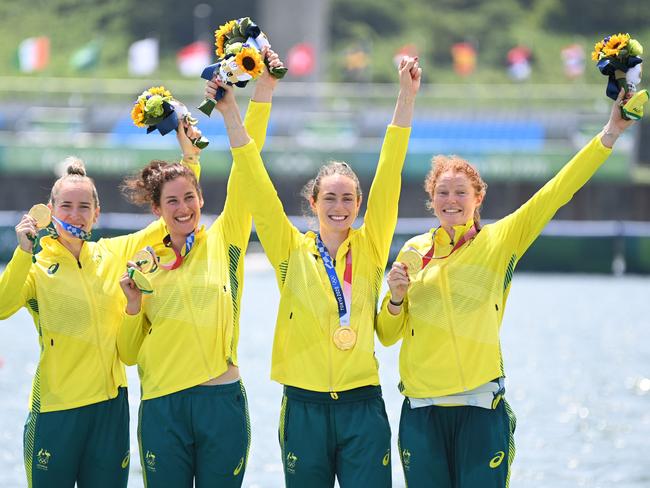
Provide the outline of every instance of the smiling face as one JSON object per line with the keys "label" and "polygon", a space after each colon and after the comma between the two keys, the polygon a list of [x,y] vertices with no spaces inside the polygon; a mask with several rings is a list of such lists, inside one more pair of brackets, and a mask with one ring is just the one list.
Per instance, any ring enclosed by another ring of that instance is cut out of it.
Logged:
{"label": "smiling face", "polygon": [[465,173],[448,170],[441,174],[437,180],[431,196],[432,207],[442,226],[448,230],[458,225],[463,225],[473,218],[476,209],[480,207],[483,199],[483,195],[477,193],[470,179]]}
{"label": "smiling face", "polygon": [[163,218],[171,237],[183,237],[188,235],[198,227],[200,219],[203,200],[194,184],[187,177],[181,176],[172,180],[165,182],[162,188],[159,205],[153,204],[152,209],[155,215]]}
{"label": "smiling face", "polygon": [[349,230],[351,226],[358,214],[361,202],[361,197],[357,197],[357,189],[355,181],[351,178],[347,176],[339,174],[333,174],[321,178],[317,198],[318,199],[310,198],[310,205],[313,212],[317,215],[319,222],[319,226],[321,233],[334,232],[338,233]]}
{"label": "smiling face", "polygon": [[[48,205],[50,208],[54,217],[65,222],[80,228],[87,232],[90,232],[100,213],[100,209],[95,203],[92,184],[87,181],[64,180],[57,188],[54,195],[54,200]],[[71,242],[77,239],[64,230],[57,224],[55,224],[59,234],[59,239],[64,242]]]}

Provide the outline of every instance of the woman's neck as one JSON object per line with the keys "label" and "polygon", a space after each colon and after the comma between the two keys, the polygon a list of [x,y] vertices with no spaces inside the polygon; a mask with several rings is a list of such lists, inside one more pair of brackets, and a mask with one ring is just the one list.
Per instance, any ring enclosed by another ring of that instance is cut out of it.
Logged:
{"label": "woman's neck", "polygon": [[176,251],[180,253],[186,243],[186,241],[187,235],[181,234],[170,234],[171,243],[171,247]]}
{"label": "woman's neck", "polygon": [[60,243],[72,254],[78,262],[80,255],[84,242],[84,241],[80,239],[73,238],[69,240],[67,239],[59,239]]}
{"label": "woman's neck", "polygon": [[343,231],[335,231],[321,230],[320,233],[321,239],[331,257],[335,260],[337,252],[340,246],[347,238],[349,234],[350,229],[349,228]]}

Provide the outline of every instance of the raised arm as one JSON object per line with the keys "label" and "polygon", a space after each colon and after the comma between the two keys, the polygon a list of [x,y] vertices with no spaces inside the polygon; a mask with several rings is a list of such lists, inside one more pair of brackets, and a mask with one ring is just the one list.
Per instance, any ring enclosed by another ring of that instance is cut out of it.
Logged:
{"label": "raised arm", "polygon": [[401,62],[398,70],[400,89],[391,123],[387,129],[374,179],[369,193],[366,213],[364,217],[364,226],[373,243],[379,259],[385,263],[387,258],[398,215],[398,204],[401,186],[401,173],[406,155],[414,109],[415,98],[420,86],[421,72],[417,58],[410,58],[404,57]]}
{"label": "raised arm", "polygon": [[611,149],[618,138],[633,122],[623,119],[620,113],[620,106],[623,101],[623,90],[612,107],[610,117],[603,130],[584,147],[549,181],[525,203],[516,211],[495,224],[495,229],[502,233],[519,260],[541,232],[544,227],[561,207],[570,201],[573,196],[592,176],[610,155]]}
{"label": "raised arm", "polygon": [[35,220],[28,215],[24,215],[19,223],[15,228],[18,244],[11,259],[0,276],[0,319],[8,318],[25,305],[27,301],[35,295],[34,286],[30,274],[32,263],[32,250],[33,244],[28,236],[35,236],[37,232]]}
{"label": "raised arm", "polygon": [[261,159],[257,146],[250,138],[241,120],[240,113],[234,98],[232,87],[220,83],[226,92],[222,100],[217,104],[217,108],[223,116],[230,143],[234,161],[233,176],[237,175],[246,185],[245,205],[252,213],[259,238],[272,265],[276,268],[287,259],[294,239],[298,232],[285,215],[284,210]]}
{"label": "raised arm", "polygon": [[[223,115],[227,131],[234,127],[245,130],[247,143],[249,133],[258,151],[262,150],[265,141],[271,106],[273,92],[278,80],[269,74],[265,67],[264,72],[256,82],[253,97],[250,102],[243,125],[235,97],[230,95],[226,100],[220,100],[217,105]],[[221,218],[223,227],[234,243],[240,250],[241,260],[248,244],[252,223],[251,211],[246,202],[247,198],[247,181],[241,172],[233,165],[228,181],[227,192],[224,208]],[[281,67],[282,63],[276,53],[269,49],[265,49],[264,53],[271,66]],[[214,80],[208,83],[208,87],[216,91],[217,84]]]}

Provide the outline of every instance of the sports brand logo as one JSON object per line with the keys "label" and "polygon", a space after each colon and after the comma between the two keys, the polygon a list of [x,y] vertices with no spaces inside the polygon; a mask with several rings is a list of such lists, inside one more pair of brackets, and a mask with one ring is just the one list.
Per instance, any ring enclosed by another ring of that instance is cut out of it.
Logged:
{"label": "sports brand logo", "polygon": [[489,465],[490,468],[494,469],[500,466],[505,456],[505,455],[504,451],[498,451],[492,459],[490,460]]}

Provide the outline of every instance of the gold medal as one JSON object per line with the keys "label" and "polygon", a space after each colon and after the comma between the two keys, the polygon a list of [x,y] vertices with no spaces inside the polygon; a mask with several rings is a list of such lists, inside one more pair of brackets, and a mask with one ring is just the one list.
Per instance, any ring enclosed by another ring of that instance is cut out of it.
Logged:
{"label": "gold medal", "polygon": [[339,326],[333,334],[332,339],[336,346],[341,350],[348,350],[353,348],[356,343],[356,332],[349,326]]}
{"label": "gold medal", "polygon": [[46,227],[50,224],[51,220],[51,212],[49,208],[44,204],[37,204],[32,207],[28,213],[28,215],[36,220],[36,225],[38,229],[42,229]]}
{"label": "gold medal", "polygon": [[149,273],[155,271],[157,267],[157,261],[156,257],[151,248],[146,248],[137,252],[133,257],[132,261],[141,268],[142,273]]}
{"label": "gold medal", "polygon": [[409,276],[412,276],[422,269],[423,260],[421,255],[415,248],[409,248],[402,252],[397,261],[406,265]]}
{"label": "gold medal", "polygon": [[149,294],[153,293],[153,288],[149,280],[140,270],[133,268],[129,268],[128,271],[129,276],[135,283],[137,288],[145,294]]}

